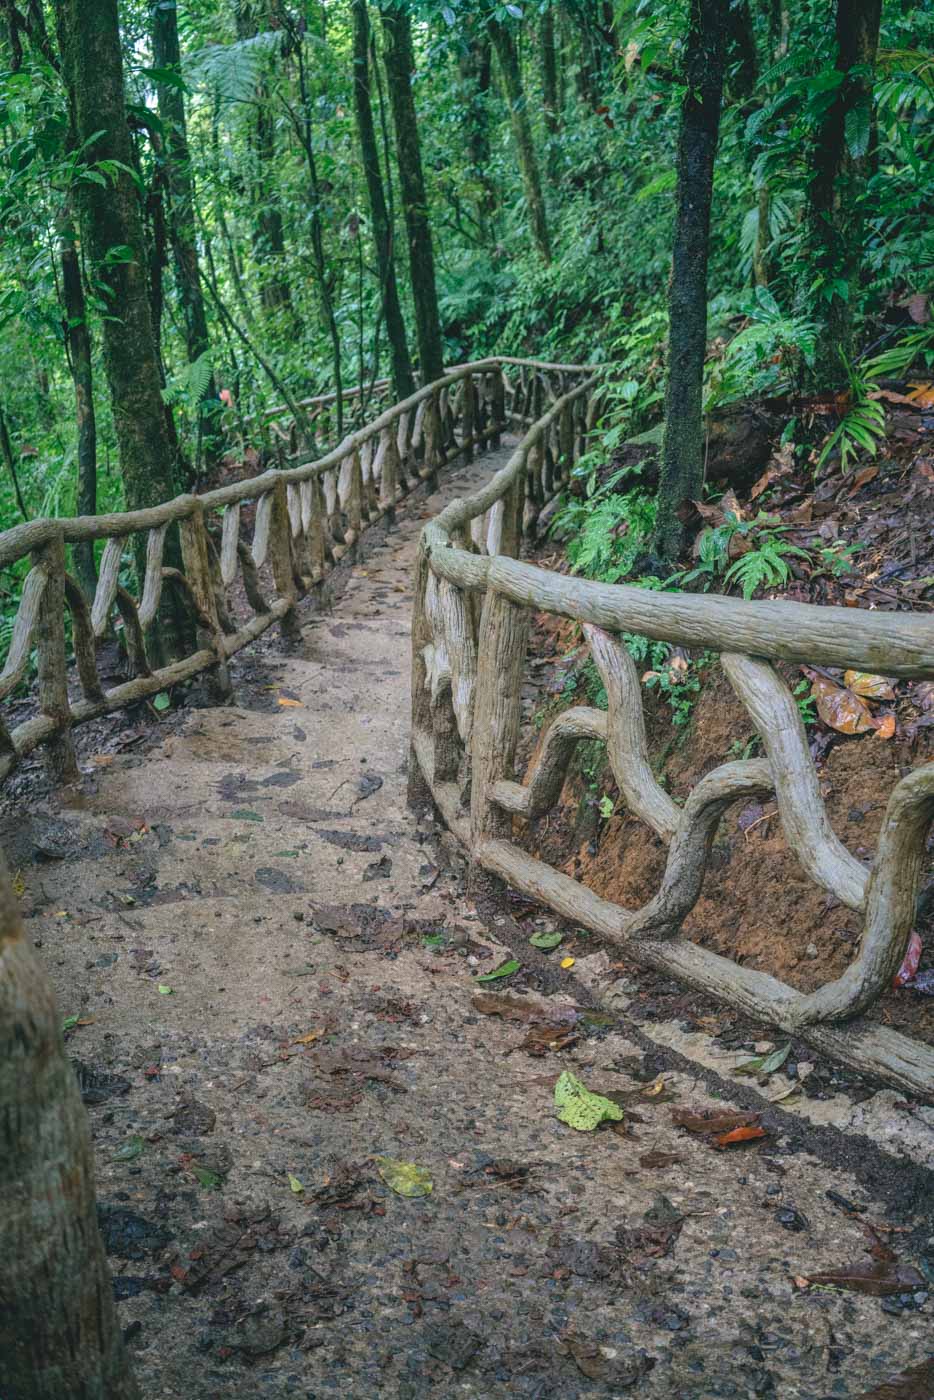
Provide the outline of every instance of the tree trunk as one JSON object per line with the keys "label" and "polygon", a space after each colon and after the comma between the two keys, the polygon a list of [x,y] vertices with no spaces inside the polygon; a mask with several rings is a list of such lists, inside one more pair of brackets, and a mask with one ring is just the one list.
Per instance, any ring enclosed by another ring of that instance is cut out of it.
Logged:
{"label": "tree trunk", "polygon": [[96,1222],[92,1149],[87,1119],[74,1072],[64,1052],[60,1012],[44,969],[29,939],[25,938],[5,864],[0,859],[0,1358],[0,1386],[6,1400],[139,1400],[114,1308],[112,1284]]}
{"label": "tree trunk", "polygon": [[394,264],[393,231],[385,200],[370,93],[369,52],[369,23],[366,0],[352,0],[353,30],[354,95],[357,126],[368,193],[383,309],[390,348],[393,390],[396,401],[407,398],[415,391],[415,383],[408,348],[405,324],[399,300]]}
{"label": "tree trunk", "polygon": [[669,289],[669,339],[664,432],[655,542],[656,551],[665,559],[674,559],[682,546],[684,529],[678,514],[686,501],[700,498],[704,478],[702,396],[707,320],[707,277],[714,164],[718,138],[724,74],[725,36],[729,0],[691,0],[685,59],[686,92],[683,98],[677,156],[677,189],[672,271]]}
{"label": "tree trunk", "polygon": [[167,427],[160,389],[160,369],[146,284],[142,227],[136,188],[131,173],[133,161],[126,118],[122,56],[116,0],[62,0],[57,9],[60,46],[76,136],[85,162],[114,161],[113,173],[102,186],[85,180],[78,185],[78,204],[84,244],[96,283],[109,305],[109,313],[102,318],[104,361],[113,404],[114,424],[128,508],[135,509],[167,500],[176,494],[176,462]]}
{"label": "tree trunk", "polygon": [[548,165],[550,176],[554,180],[554,139],[558,132],[560,123],[558,99],[558,81],[554,10],[549,4],[540,17],[539,34],[543,111],[548,143]]}
{"label": "tree trunk", "polygon": [[423,383],[432,382],[443,374],[443,349],[438,306],[431,232],[422,166],[416,112],[411,84],[411,75],[415,65],[409,16],[405,9],[384,10],[381,15],[385,45],[384,58],[395,134],[401,193],[409,247],[410,274],[415,312],[420,374]]}
{"label": "tree trunk", "polygon": [[844,359],[852,358],[853,308],[862,258],[863,226],[862,198],[870,162],[872,122],[872,74],[877,50],[882,0],[836,0],[837,69],[844,75],[812,147],[807,212],[808,257],[803,262],[803,276],[798,299],[804,307],[820,306],[821,326],[810,387],[816,390],[831,387],[841,379]]}
{"label": "tree trunk", "polygon": [[[272,312],[285,310],[292,314],[291,290],[282,265],[285,255],[285,247],[282,215],[275,178],[275,130],[268,94],[261,84],[256,93],[256,120],[253,143],[256,168],[256,175],[253,183],[252,202],[256,220],[253,237],[253,252],[262,272],[260,295],[264,307]],[[249,3],[239,0],[236,6],[237,37],[242,39],[254,37],[258,31],[255,17]]]}
{"label": "tree trunk", "polygon": [[551,252],[542,186],[522,84],[518,53],[512,29],[495,20],[490,20],[489,27],[509,110],[511,130],[521,174],[531,231],[536,248],[543,261],[550,262]]}
{"label": "tree trunk", "polygon": [[471,26],[466,36],[466,43],[459,56],[458,63],[461,91],[460,107],[470,163],[470,174],[479,186],[478,221],[488,236],[497,206],[497,193],[490,174],[491,158],[488,103],[491,84],[492,55],[488,36],[476,37]]}
{"label": "tree trunk", "polygon": [[[172,246],[176,285],[180,298],[189,364],[193,364],[209,352],[210,346],[195,236],[194,189],[183,92],[175,81],[157,83],[159,115],[164,127],[164,155],[167,180],[169,238]],[[152,0],[153,63],[156,68],[172,74],[179,81],[181,77],[181,60],[175,6]],[[200,445],[206,428],[205,454],[209,468],[217,461],[219,445],[212,430],[212,419],[216,419],[220,408],[215,379],[212,371],[199,406],[198,440]]]}
{"label": "tree trunk", "polygon": [[[96,475],[97,469],[97,448],[96,422],[93,392],[92,349],[75,231],[70,214],[70,209],[66,208],[60,221],[59,252],[62,280],[64,338],[75,392],[77,443],[77,483],[76,502],[78,515],[95,515],[97,507]],[[93,542],[87,541],[73,545],[73,553],[78,581],[89,600],[93,599],[97,582]]]}

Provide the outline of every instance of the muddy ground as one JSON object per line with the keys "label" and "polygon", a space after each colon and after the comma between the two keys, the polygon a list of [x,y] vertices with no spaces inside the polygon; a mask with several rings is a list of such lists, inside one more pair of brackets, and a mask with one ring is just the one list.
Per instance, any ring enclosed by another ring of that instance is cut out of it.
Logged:
{"label": "muddy ground", "polygon": [[[929,1360],[934,1273],[933,1112],[838,1072],[797,1046],[764,1084],[734,1071],[748,1057],[783,1048],[777,1036],[660,979],[612,970],[584,936],[473,875],[434,820],[407,810],[409,578],[420,519],[499,465],[490,460],[447,478],[442,497],[412,503],[389,540],[373,537],[331,613],[305,616],[302,646],[287,655],[273,642],[252,650],[235,671],[234,705],[125,716],[83,737],[84,789],[69,799],[20,790],[0,832],[18,876],[29,929],[53,976],[94,1131],[101,1219],[121,1314],[144,1395],[206,1400],[294,1397],[673,1397],[856,1397]],[[585,1133],[556,1119],[553,1084],[565,1069],[613,1100],[624,1118]],[[702,1133],[679,1126],[676,1115],[712,1110],[725,1121]],[[414,1197],[392,1189],[397,1162],[417,1166]],[[553,929],[566,940],[550,954],[529,946],[528,936]],[[880,1394],[931,1395],[931,1364],[903,1391]],[[509,978],[475,982],[514,955],[523,966]],[[717,1146],[739,1114],[745,1140]],[[807,1281],[846,1269],[845,1287]]]}

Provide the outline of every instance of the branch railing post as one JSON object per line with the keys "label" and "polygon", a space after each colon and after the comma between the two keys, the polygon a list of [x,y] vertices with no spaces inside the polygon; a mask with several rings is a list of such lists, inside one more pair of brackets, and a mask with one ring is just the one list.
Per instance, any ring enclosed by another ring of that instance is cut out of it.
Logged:
{"label": "branch railing post", "polygon": [[510,836],[512,818],[490,800],[490,791],[497,781],[512,780],[521,716],[521,687],[530,621],[528,610],[506,598],[494,588],[487,588],[480,624],[477,679],[471,747],[471,847],[474,854],[485,841]]}
{"label": "branch railing post", "polygon": [[491,447],[495,450],[501,446],[501,429],[505,421],[506,383],[502,367],[500,365],[493,373],[492,396],[492,404],[493,434],[490,441]]}
{"label": "branch railing post", "polygon": [[51,780],[57,785],[68,785],[79,781],[80,776],[75,752],[67,684],[67,659],[65,629],[65,564],[64,539],[61,531],[56,531],[48,541],[33,553],[32,559],[48,576],[40,604],[36,633],[39,705],[42,713],[55,723],[55,730],[47,742],[46,762]]}
{"label": "branch railing post", "polygon": [[286,482],[280,478],[273,486],[269,542],[269,552],[275,589],[280,598],[289,604],[280,621],[281,635],[288,644],[297,644],[301,639],[301,630],[296,613],[298,594],[294,577]]}
{"label": "branch railing post", "polygon": [[198,614],[196,625],[199,646],[212,648],[217,657],[217,662],[210,672],[210,684],[216,698],[222,702],[230,696],[231,684],[227,665],[223,631],[220,622],[214,590],[203,504],[192,497],[190,512],[180,523],[180,538],[184,570]]}

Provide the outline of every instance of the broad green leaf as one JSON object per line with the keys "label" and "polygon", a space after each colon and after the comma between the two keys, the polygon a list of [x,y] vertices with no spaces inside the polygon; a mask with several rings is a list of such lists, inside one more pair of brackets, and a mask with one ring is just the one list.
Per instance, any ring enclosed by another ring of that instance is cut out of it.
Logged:
{"label": "broad green leaf", "polygon": [[554,1091],[554,1100],[559,1119],[578,1131],[594,1131],[603,1121],[622,1121],[624,1117],[622,1109],[610,1100],[591,1091],[571,1072],[565,1071],[559,1076]]}
{"label": "broad green leaf", "polygon": [[220,1189],[222,1182],[222,1177],[217,1173],[207,1168],[198,1166],[193,1166],[193,1173],[201,1186],[206,1189],[213,1190]]}
{"label": "broad green leaf", "polygon": [[171,703],[169,695],[165,692],[160,692],[152,699],[153,707],[160,713],[169,709]]}
{"label": "broad green leaf", "polygon": [[290,1189],[294,1194],[302,1194],[305,1189],[304,1185],[299,1178],[289,1172],[288,1178]]}
{"label": "broad green leaf", "polygon": [[770,1053],[742,1063],[735,1068],[735,1072],[741,1074],[768,1075],[774,1072],[783,1065],[791,1050],[791,1042]]}
{"label": "broad green leaf", "polygon": [[259,823],[263,822],[264,818],[258,813],[249,809],[236,809],[231,814],[231,818]]}
{"label": "broad green leaf", "polygon": [[135,1135],[127,1139],[117,1150],[111,1159],[113,1161],[130,1161],[139,1156],[144,1150],[144,1140],[141,1136]]}
{"label": "broad green leaf", "polygon": [[397,1161],[384,1156],[376,1156],[375,1160],[380,1177],[396,1194],[412,1198],[426,1196],[433,1190],[433,1183],[427,1170],[412,1163]]}
{"label": "broad green leaf", "polygon": [[521,964],[518,960],[512,959],[505,962],[498,967],[486,973],[476,976],[475,981],[479,983],[483,983],[512,975],[520,969]]}
{"label": "broad green leaf", "polygon": [[65,1017],[62,1022],[62,1031],[64,1032],[71,1029],[77,1025],[79,1018],[79,1014],[73,1014]]}
{"label": "broad green leaf", "polygon": [[159,995],[172,995],[174,994],[173,990],[169,985],[159,984],[157,988]]}
{"label": "broad green leaf", "polygon": [[550,950],[558,946],[563,940],[564,935],[556,931],[542,931],[530,936],[529,943],[533,946],[539,949],[546,951]]}

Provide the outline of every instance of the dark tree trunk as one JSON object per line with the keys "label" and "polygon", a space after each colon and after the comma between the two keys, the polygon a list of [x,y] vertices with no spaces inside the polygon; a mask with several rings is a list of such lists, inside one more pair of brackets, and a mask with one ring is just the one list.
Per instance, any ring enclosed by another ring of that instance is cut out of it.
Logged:
{"label": "dark tree trunk", "polygon": [[368,193],[383,309],[390,348],[393,391],[397,401],[408,397],[414,392],[415,384],[408,348],[405,324],[399,300],[394,261],[393,233],[385,198],[370,92],[369,51],[369,22],[366,0],[353,0],[353,35],[354,93],[357,126]]}
{"label": "dark tree trunk", "polygon": [[820,390],[838,384],[843,372],[843,360],[852,358],[853,306],[860,271],[863,237],[862,198],[871,161],[872,131],[872,71],[876,60],[882,0],[836,0],[837,69],[844,75],[813,144],[806,219],[809,255],[805,262],[799,300],[805,306],[820,305],[822,322],[810,387]]}
{"label": "dark tree trunk", "polygon": [[[263,305],[267,310],[292,312],[291,290],[283,268],[285,249],[283,221],[275,179],[275,126],[267,93],[261,84],[257,92],[256,114],[253,142],[256,170],[253,186],[252,208],[256,211],[252,250],[262,273],[260,293]],[[236,11],[237,32],[240,39],[253,37],[258,31],[255,17],[249,6],[238,0]]]}
{"label": "dark tree trunk", "polygon": [[[166,422],[161,394],[159,358],[147,291],[142,226],[136,190],[131,173],[133,162],[125,109],[122,56],[116,0],[62,0],[57,9],[60,46],[76,136],[85,162],[115,161],[113,177],[101,185],[83,180],[77,190],[83,241],[95,279],[110,307],[103,321],[103,349],[127,504],[132,510],[172,498],[176,492],[176,461]],[[107,257],[116,248],[123,250],[124,260]]]}
{"label": "dark tree trunk", "polygon": [[[202,290],[195,234],[194,189],[183,92],[175,82],[162,82],[157,85],[159,115],[163,124],[169,235],[172,248],[176,284],[181,305],[189,364],[193,364],[209,352],[210,347],[204,298]],[[153,66],[181,78],[181,62],[175,6],[155,1],[152,5]],[[211,420],[218,416],[219,404],[213,371],[200,403],[199,444],[206,427],[205,454],[209,469],[217,461],[219,443],[215,440]]]}
{"label": "dark tree trunk", "polygon": [[[95,515],[97,507],[97,449],[96,422],[93,392],[92,349],[75,231],[70,215],[70,210],[66,209],[60,224],[59,249],[62,283],[64,337],[75,394],[77,441],[77,510],[79,515]],[[93,598],[97,581],[92,541],[73,545],[74,562],[79,583],[89,600]]]}
{"label": "dark tree trunk", "polygon": [[0,1359],[0,1387],[7,1400],[139,1400],[115,1312],[111,1280],[96,1222],[92,1149],[87,1119],[74,1072],[64,1051],[60,1012],[44,969],[30,939],[25,938],[5,865],[0,859]]}
{"label": "dark tree trunk", "polygon": [[526,102],[523,90],[518,53],[513,32],[507,25],[491,19],[489,27],[509,110],[511,131],[521,174],[531,232],[537,251],[545,263],[550,262],[551,252],[543,192]]}
{"label": "dark tree trunk", "polygon": [[682,105],[677,157],[677,189],[672,271],[669,289],[669,338],[664,437],[658,499],[656,550],[665,559],[674,559],[682,546],[684,531],[679,515],[686,501],[700,497],[704,478],[702,396],[707,320],[707,277],[714,164],[718,138],[723,85],[728,0],[692,0],[684,62],[686,90]]}
{"label": "dark tree trunk", "polygon": [[409,249],[410,274],[415,312],[420,374],[423,383],[432,382],[443,374],[443,349],[437,298],[431,231],[422,165],[416,113],[411,84],[414,58],[409,15],[404,9],[390,9],[381,14],[385,45],[384,58],[395,134],[400,184]]}
{"label": "dark tree trunk", "polygon": [[546,131],[551,139],[558,133],[560,121],[558,95],[557,52],[555,34],[555,18],[553,9],[549,4],[541,15],[539,30],[543,111]]}
{"label": "dark tree trunk", "polygon": [[458,61],[461,90],[460,106],[469,156],[470,172],[480,189],[478,204],[478,221],[487,236],[497,208],[497,193],[490,174],[491,158],[488,105],[492,73],[492,59],[490,42],[486,35],[478,38],[470,31]]}

